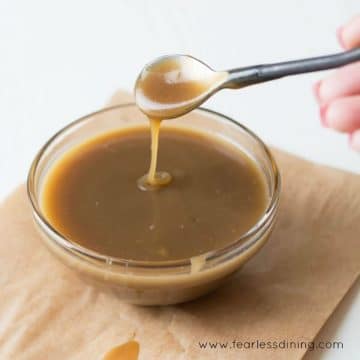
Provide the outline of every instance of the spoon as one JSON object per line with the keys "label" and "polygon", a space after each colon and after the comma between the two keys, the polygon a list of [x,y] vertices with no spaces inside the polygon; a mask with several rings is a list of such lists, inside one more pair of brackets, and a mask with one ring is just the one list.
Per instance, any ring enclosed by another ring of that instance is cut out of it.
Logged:
{"label": "spoon", "polygon": [[331,55],[269,64],[251,66],[233,69],[226,71],[215,71],[206,64],[192,56],[184,55],[171,55],[160,57],[145,66],[141,72],[135,84],[135,99],[138,106],[147,116],[161,120],[177,117],[183,115],[197,107],[218,91],[225,88],[236,89],[259,83],[277,79],[287,76],[335,68],[360,60],[360,47],[352,50]]}

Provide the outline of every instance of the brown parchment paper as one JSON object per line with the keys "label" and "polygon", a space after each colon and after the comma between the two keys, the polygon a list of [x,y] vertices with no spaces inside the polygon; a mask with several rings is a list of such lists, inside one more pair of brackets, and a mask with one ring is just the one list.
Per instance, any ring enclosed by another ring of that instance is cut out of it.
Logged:
{"label": "brown parchment paper", "polygon": [[[34,228],[24,185],[15,190],[0,206],[0,359],[35,360],[98,359],[112,347],[126,341],[134,335],[140,344],[140,359],[299,359],[305,354],[306,348],[269,350],[263,349],[201,349],[198,342],[215,341],[228,341],[231,347],[233,340],[246,342],[255,341],[311,341],[360,274],[360,176],[313,164],[282,152],[274,150],[283,177],[283,186],[279,217],[274,231],[268,243],[233,279],[214,293],[193,302],[177,306],[163,307],[139,307],[122,303],[114,295],[100,292],[95,288],[85,284],[71,271],[54,259],[43,245]],[[129,100],[129,96],[119,91],[112,100],[112,104]]]}

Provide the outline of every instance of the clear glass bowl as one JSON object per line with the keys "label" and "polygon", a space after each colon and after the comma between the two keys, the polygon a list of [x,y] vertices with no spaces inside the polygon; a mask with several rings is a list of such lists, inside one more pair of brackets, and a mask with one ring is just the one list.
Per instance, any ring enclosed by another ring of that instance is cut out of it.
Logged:
{"label": "clear glass bowl", "polygon": [[238,146],[256,162],[266,181],[269,197],[268,205],[266,210],[251,229],[237,240],[222,248],[205,253],[195,258],[175,261],[137,261],[105,256],[83,247],[64,237],[49,224],[41,208],[41,198],[44,179],[55,161],[71,148],[92,137],[117,129],[148,123],[147,118],[132,104],[124,104],[104,109],[76,120],[55,134],[42,148],[33,161],[28,177],[28,194],[32,207],[35,223],[44,242],[53,254],[70,267],[86,278],[108,289],[113,289],[126,302],[145,305],[161,305],[179,303],[194,299],[212,290],[221,284],[226,278],[237,270],[264,245],[273,227],[278,207],[280,188],[280,177],[277,166],[268,148],[256,135],[242,125],[223,115],[206,109],[198,109],[182,117],[164,122],[163,127],[186,127],[220,137]]}

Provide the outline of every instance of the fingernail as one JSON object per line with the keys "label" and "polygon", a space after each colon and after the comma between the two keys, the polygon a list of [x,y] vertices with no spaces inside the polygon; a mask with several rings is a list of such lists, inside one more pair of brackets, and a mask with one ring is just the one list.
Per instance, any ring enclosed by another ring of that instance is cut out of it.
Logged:
{"label": "fingernail", "polygon": [[321,84],[321,80],[317,81],[313,86],[313,91],[315,98],[319,104],[320,100],[320,92],[319,92]]}
{"label": "fingernail", "polygon": [[326,114],[328,109],[328,105],[326,104],[320,106],[320,118],[322,126],[326,128],[329,127],[328,120],[327,122]]}
{"label": "fingernail", "polygon": [[358,130],[349,135],[349,145],[353,150],[360,151],[360,131]]}
{"label": "fingernail", "polygon": [[338,41],[341,46],[341,47],[345,48],[345,46],[342,34],[343,30],[343,26],[342,26],[336,30],[338,31],[336,32]]}

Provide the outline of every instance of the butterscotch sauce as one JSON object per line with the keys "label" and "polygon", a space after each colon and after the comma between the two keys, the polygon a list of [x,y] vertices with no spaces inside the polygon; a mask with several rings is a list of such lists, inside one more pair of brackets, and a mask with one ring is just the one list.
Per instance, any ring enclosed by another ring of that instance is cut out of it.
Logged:
{"label": "butterscotch sauce", "polygon": [[190,259],[191,267],[191,273],[193,274],[198,272],[202,269],[205,264],[206,260],[206,258],[203,253],[202,255],[194,256]]}
{"label": "butterscotch sauce", "polygon": [[[49,222],[66,238],[87,248],[109,256],[128,259],[157,261],[190,258],[223,247],[236,240],[253,226],[262,215],[269,201],[265,180],[255,162],[236,146],[215,136],[182,127],[169,126],[163,128],[159,140],[160,151],[158,155],[158,168],[167,170],[172,176],[171,184],[153,191],[140,191],[137,182],[140,174],[145,173],[149,163],[150,134],[148,126],[144,125],[108,133],[91,139],[75,147],[59,158],[49,171],[44,181],[42,193],[42,209]],[[202,265],[194,259],[194,272]]]}
{"label": "butterscotch sauce", "polygon": [[148,173],[141,177],[138,181],[139,188],[142,190],[155,190],[162,186],[168,185],[172,179],[170,174],[164,171],[156,171],[157,167],[158,149],[161,120],[157,119],[149,119],[150,123],[151,139],[151,154],[150,167]]}
{"label": "butterscotch sauce", "polygon": [[[74,242],[105,255],[126,259],[156,261],[163,260],[191,259],[191,271],[195,273],[201,270],[206,260],[201,254],[223,247],[236,240],[253,226],[264,212],[268,202],[268,196],[265,181],[256,164],[238,147],[208,134],[178,127],[165,127],[159,136],[161,121],[187,112],[196,99],[226,77],[228,73],[218,73],[192,58],[180,57],[175,60],[170,59],[148,66],[137,81],[135,89],[136,100],[142,111],[149,116],[151,131],[145,126],[113,132],[91,139],[71,150],[59,159],[49,172],[43,187],[42,208],[49,222],[63,235]],[[148,156],[151,141],[151,162]],[[150,162],[149,171],[145,170]],[[157,164],[162,171],[157,171]]]}
{"label": "butterscotch sauce", "polygon": [[158,143],[161,121],[164,119],[168,119],[179,116],[189,111],[196,106],[198,100],[228,77],[228,72],[215,72],[203,63],[192,57],[179,55],[175,57],[164,57],[158,62],[147,65],[140,75],[136,82],[135,89],[135,96],[137,105],[149,118],[152,136],[151,151],[151,159],[149,173],[139,179],[139,187],[144,190],[151,190],[171,183],[171,174],[164,172],[156,172],[156,168],[158,149]]}
{"label": "butterscotch sauce", "polygon": [[151,135],[151,159],[149,171],[147,181],[152,185],[156,185],[157,183],[156,169],[158,150],[158,141],[161,122],[161,120],[157,119],[150,119]]}
{"label": "butterscotch sauce", "polygon": [[138,360],[139,352],[140,347],[138,342],[134,340],[131,340],[121,345],[115,347],[108,351],[104,356],[102,360]]}
{"label": "butterscotch sauce", "polygon": [[197,106],[197,100],[201,98],[211,90],[227,79],[229,74],[226,72],[216,72],[211,69],[205,64],[194,58],[187,56],[179,55],[175,57],[165,57],[146,66],[138,78],[135,85],[135,97],[137,106],[150,118],[163,119],[168,119],[180,116]]}

